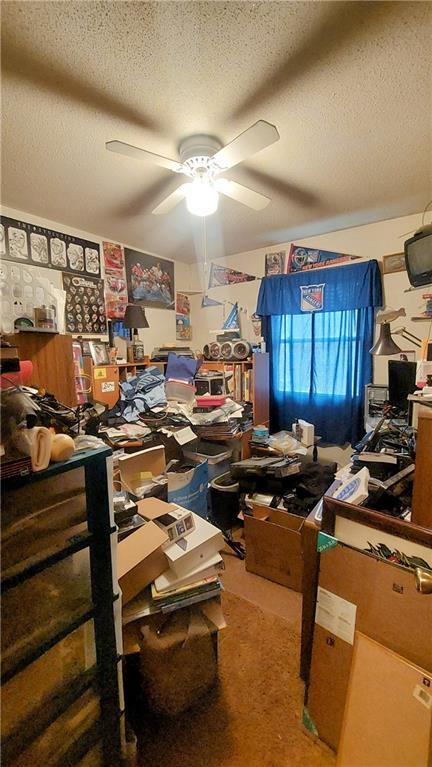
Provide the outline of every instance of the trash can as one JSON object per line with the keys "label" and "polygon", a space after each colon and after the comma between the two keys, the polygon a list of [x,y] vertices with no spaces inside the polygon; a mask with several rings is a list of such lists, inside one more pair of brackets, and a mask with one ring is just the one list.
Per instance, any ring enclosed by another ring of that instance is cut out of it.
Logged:
{"label": "trash can", "polygon": [[213,524],[223,531],[230,531],[236,523],[238,518],[239,508],[239,483],[231,477],[230,471],[213,479],[210,484],[210,497],[211,501],[209,518]]}

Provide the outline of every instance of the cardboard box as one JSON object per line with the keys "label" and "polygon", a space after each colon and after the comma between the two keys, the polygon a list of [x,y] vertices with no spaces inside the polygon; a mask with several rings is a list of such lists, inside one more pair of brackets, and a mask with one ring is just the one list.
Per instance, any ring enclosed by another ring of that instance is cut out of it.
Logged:
{"label": "cardboard box", "polygon": [[[432,669],[432,645],[430,640],[432,621],[432,598],[416,591],[414,572],[339,543],[320,555],[319,587],[339,597],[356,606],[355,630],[363,633],[412,662],[426,669]],[[310,718],[320,737],[335,751],[338,747],[354,647],[334,632],[315,623],[307,707]],[[401,545],[408,546],[407,541],[401,541]]]}
{"label": "cardboard box", "polygon": [[174,572],[178,578],[186,576],[194,569],[224,548],[224,540],[221,531],[198,515],[194,515],[195,529],[185,538],[181,541],[169,544],[163,547],[168,560],[169,566]]}
{"label": "cardboard box", "polygon": [[[128,455],[121,456],[118,461],[118,466],[121,484],[124,489],[136,495],[137,489],[144,484],[145,480],[140,478],[140,474],[148,474],[150,480],[165,474],[166,468],[165,450],[163,445],[160,445]],[[149,481],[149,487],[152,482]]]}
{"label": "cardboard box", "polygon": [[167,558],[161,548],[169,539],[167,535],[153,522],[148,522],[126,538],[118,543],[117,552],[117,564],[118,580],[122,593],[123,605],[128,602],[168,568]]}
{"label": "cardboard box", "polygon": [[140,501],[139,500],[137,505],[139,514],[147,520],[155,522],[168,536],[169,540],[173,542],[190,534],[195,528],[194,516],[191,512],[173,503],[167,503],[157,498],[148,498]]}
{"label": "cardboard box", "polygon": [[253,517],[244,515],[244,527],[246,551],[246,570],[298,591],[302,592],[303,561],[302,552],[301,531],[304,519],[288,512],[254,505],[253,510]]}

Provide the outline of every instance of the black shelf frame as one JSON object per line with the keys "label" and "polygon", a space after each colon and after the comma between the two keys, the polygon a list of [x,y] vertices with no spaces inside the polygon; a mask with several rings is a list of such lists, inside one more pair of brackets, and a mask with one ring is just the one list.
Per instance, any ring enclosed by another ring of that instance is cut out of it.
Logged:
{"label": "black shelf frame", "polygon": [[[62,757],[61,766],[67,767],[76,763],[100,739],[102,743],[104,764],[108,767],[121,763],[120,707],[118,669],[119,657],[117,651],[113,603],[119,598],[119,594],[113,594],[113,578],[111,558],[111,535],[117,529],[111,525],[109,501],[110,492],[107,460],[112,454],[112,449],[104,447],[74,455],[68,461],[54,464],[43,471],[24,476],[7,479],[3,481],[3,492],[58,475],[83,466],[85,475],[88,536],[56,551],[48,551],[40,559],[32,557],[5,572],[2,578],[7,588],[11,588],[71,554],[88,547],[90,554],[91,588],[93,608],[85,612],[25,655],[2,675],[1,680],[4,684],[77,628],[93,618],[97,662],[95,671],[100,698],[101,718],[79,741],[73,742]],[[56,707],[52,702],[51,714],[55,715]]]}

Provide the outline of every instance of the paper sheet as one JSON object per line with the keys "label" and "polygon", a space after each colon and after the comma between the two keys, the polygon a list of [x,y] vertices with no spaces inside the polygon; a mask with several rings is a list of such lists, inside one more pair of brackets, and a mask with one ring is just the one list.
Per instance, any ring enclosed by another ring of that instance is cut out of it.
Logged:
{"label": "paper sheet", "polygon": [[174,432],[173,436],[180,445],[186,444],[193,440],[197,440],[197,436],[190,427],[186,427],[178,431]]}
{"label": "paper sheet", "polygon": [[317,602],[315,618],[316,623],[348,643],[352,645],[354,641],[354,637],[356,617],[356,605],[318,586]]}

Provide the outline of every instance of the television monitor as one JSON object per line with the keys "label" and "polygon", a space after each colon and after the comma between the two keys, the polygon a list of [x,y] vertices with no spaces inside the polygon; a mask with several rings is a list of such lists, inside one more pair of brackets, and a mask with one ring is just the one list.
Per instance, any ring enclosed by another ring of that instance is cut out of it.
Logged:
{"label": "television monitor", "polygon": [[389,399],[389,404],[403,412],[408,412],[408,402],[407,398],[408,394],[412,394],[416,389],[416,362],[389,360],[388,365]]}
{"label": "television monitor", "polygon": [[414,235],[414,236],[406,241],[404,247],[406,268],[409,280],[412,286],[417,287],[432,283],[432,225],[421,227]]}

